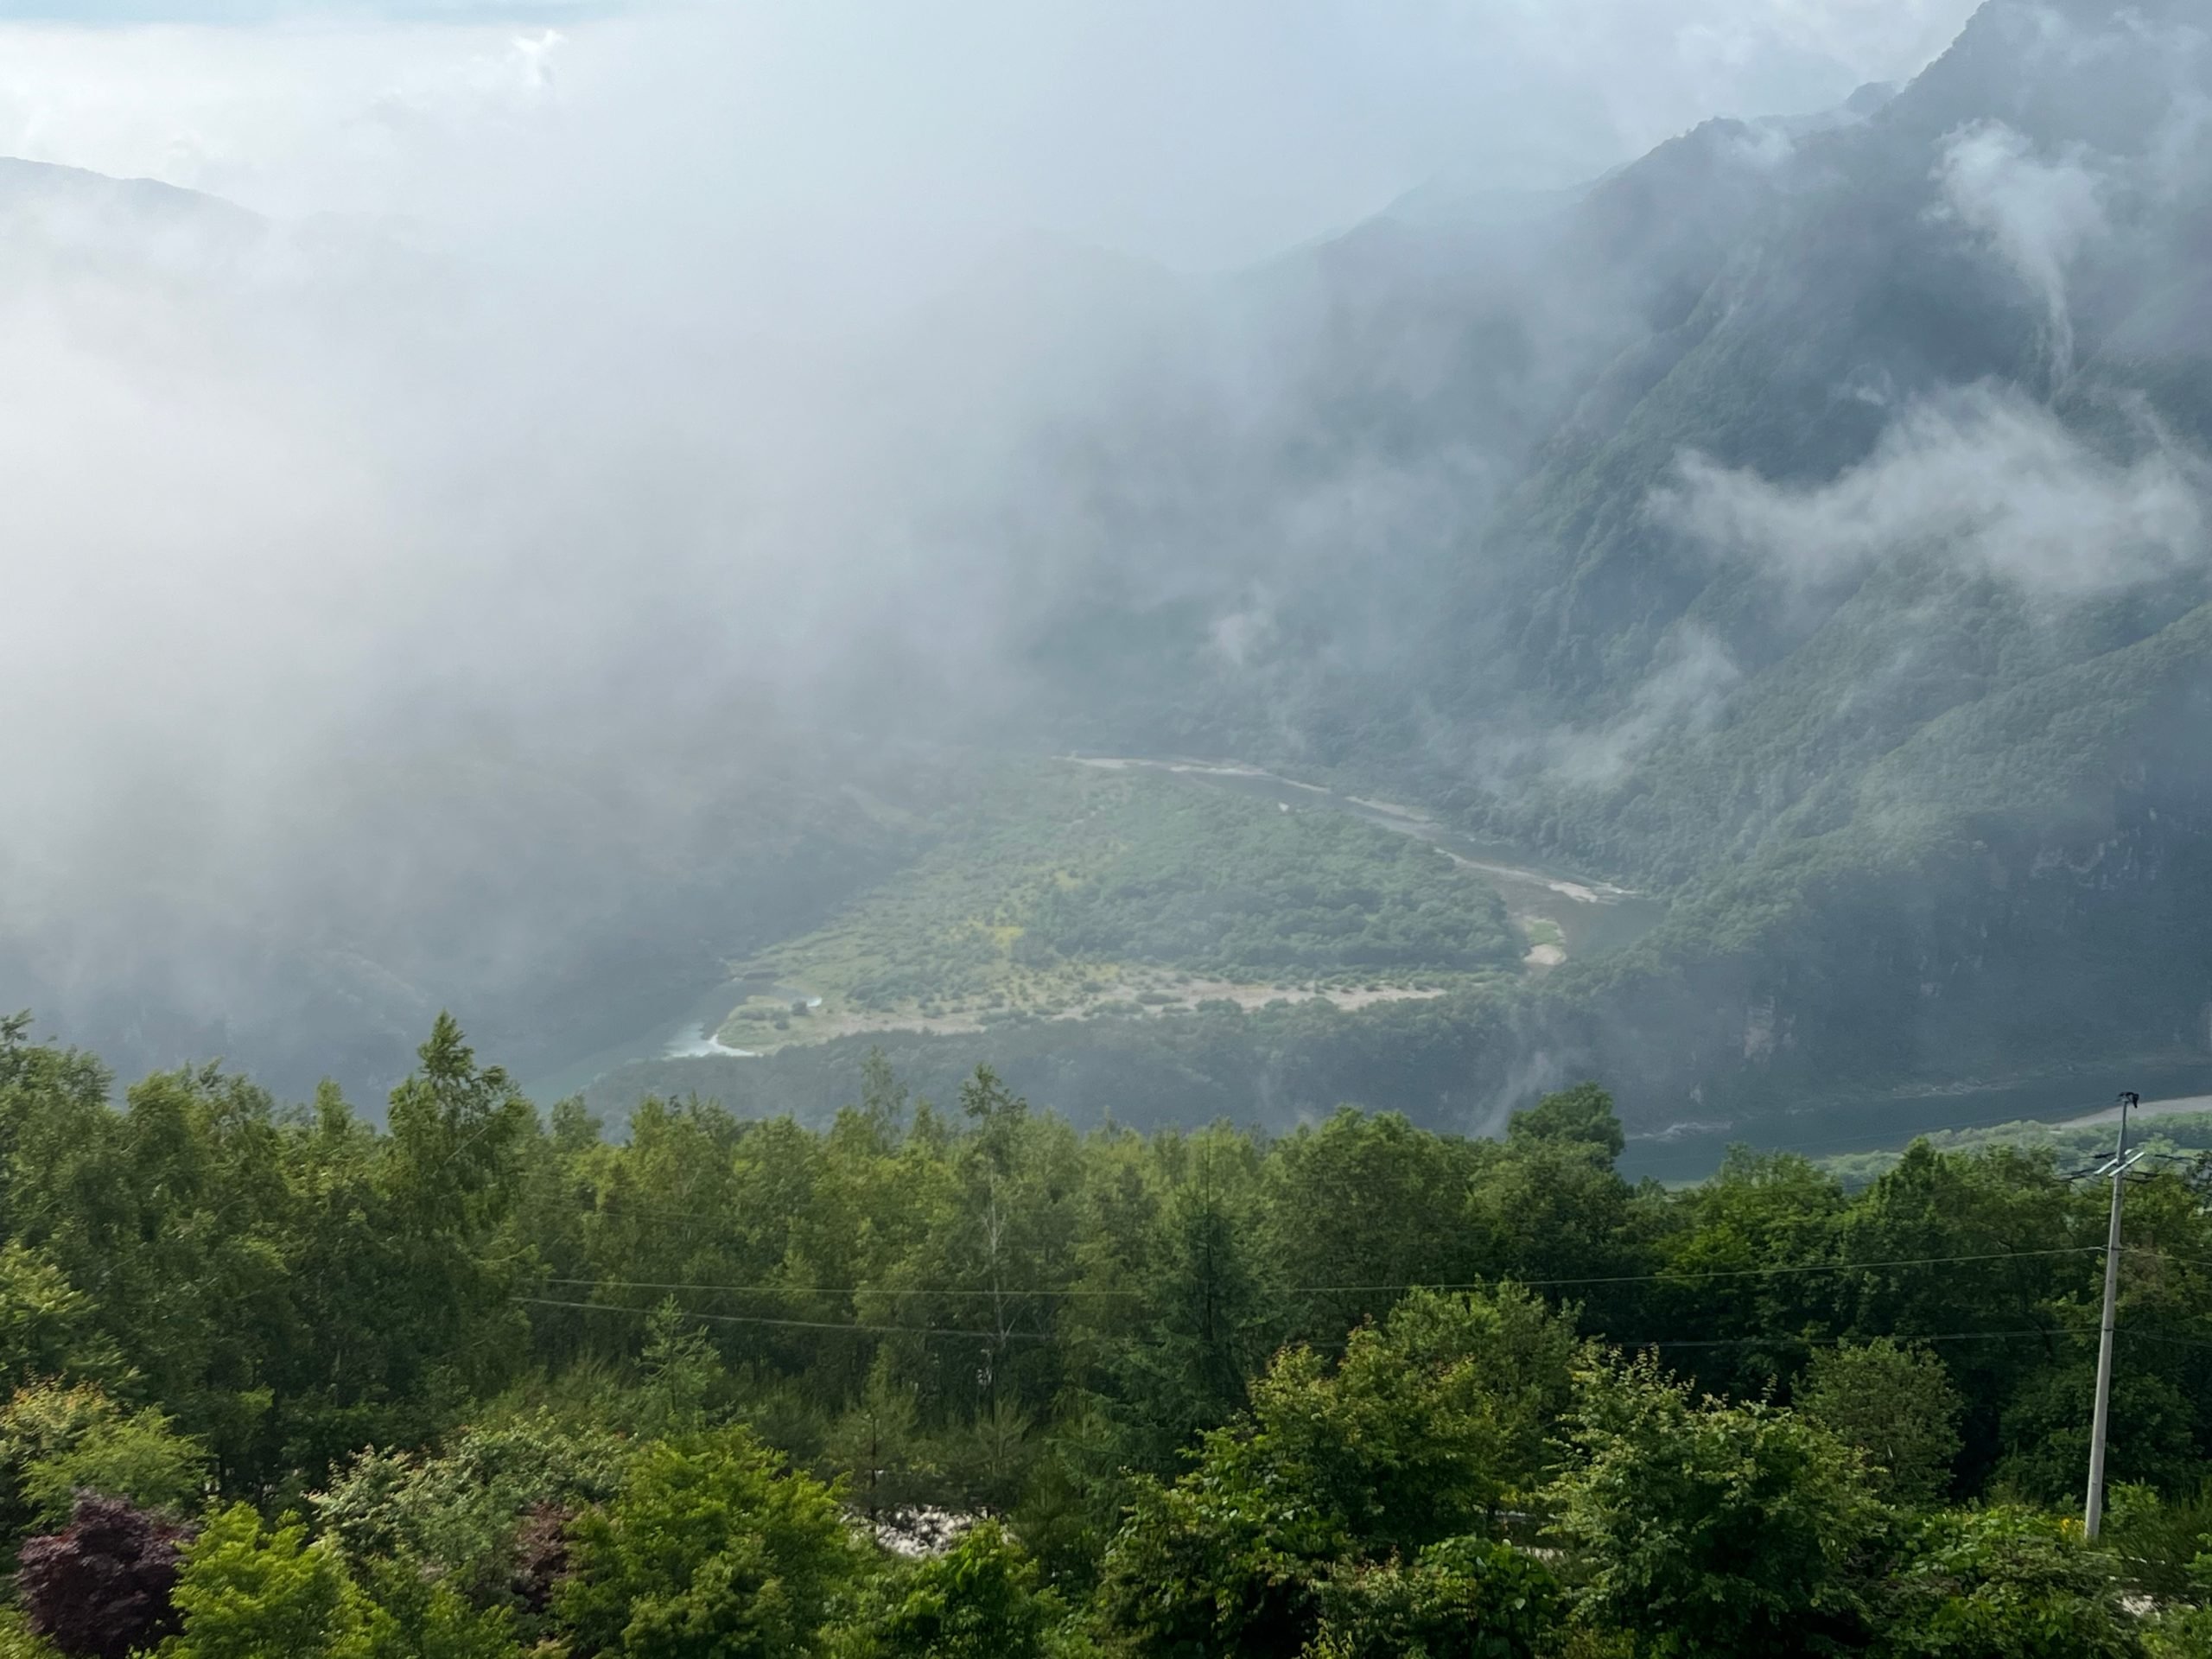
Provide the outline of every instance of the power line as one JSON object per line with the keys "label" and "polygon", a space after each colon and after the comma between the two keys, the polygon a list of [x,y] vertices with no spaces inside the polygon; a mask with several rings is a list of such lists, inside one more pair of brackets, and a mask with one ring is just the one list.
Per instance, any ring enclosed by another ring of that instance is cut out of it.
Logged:
{"label": "power line", "polygon": [[[1012,1331],[995,1332],[952,1327],[878,1325],[689,1313],[684,1317],[712,1323],[878,1336],[949,1337],[987,1342],[1054,1340],[1051,1333]],[[1732,1348],[1792,1345],[1807,1348],[1834,1348],[1866,1338],[1845,1335],[1813,1336],[1798,1333],[1774,1333],[1729,1338],[1613,1338],[1600,1333],[1595,1338],[1603,1346],[1627,1351]],[[1900,1334],[1891,1338],[1907,1344],[2086,1337],[2096,1327],[2060,1325],[1990,1332],[1961,1332]],[[512,1300],[520,1305],[634,1316],[651,1313],[652,1309],[518,1296]],[[2212,1341],[2164,1336],[2126,1326],[2119,1334],[2135,1339],[2193,1348],[2212,1349]]]}
{"label": "power line", "polygon": [[[699,1211],[659,1205],[619,1192],[600,1193],[579,1212],[582,1218],[604,1222],[628,1220],[648,1223],[691,1222],[710,1226],[728,1226],[738,1218],[735,1204],[720,1211]],[[1878,1153],[1895,1147],[1898,1132],[1884,1129],[1865,1136],[1783,1143],[1741,1142],[1757,1152],[1807,1152],[1816,1158],[1828,1151],[1860,1147]],[[2030,1120],[2005,1120],[1996,1122],[1977,1122],[1932,1126],[1910,1132],[1912,1141],[1935,1135],[2009,1128],[2018,1122],[2055,1133],[2066,1127]],[[2145,1150],[2143,1156],[2191,1165],[2212,1158],[2212,1147],[2171,1152]],[[2060,1180],[2075,1180],[2099,1166],[2093,1165],[2060,1174]],[[599,1282],[582,1281],[552,1281],[556,1283]],[[1395,1287],[1354,1287],[1346,1288],[1391,1288]],[[783,1287],[760,1287],[762,1293]],[[852,1294],[828,1289],[822,1294]],[[690,1288],[694,1287],[671,1286],[654,1287]]]}
{"label": "power line", "polygon": [[[1646,1274],[1549,1279],[1516,1279],[1512,1281],[1531,1287],[1564,1287],[1659,1281],[1711,1281],[1828,1272],[1867,1271],[1896,1268],[2023,1260],[2094,1253],[2099,1247],[2084,1245],[1949,1255],[1850,1262],[1783,1264],[1736,1269],[1688,1270],[1667,1269]],[[1484,1288],[1479,1285],[1439,1288]]]}
{"label": "power line", "polygon": [[2161,1335],[2135,1329],[2131,1326],[2122,1325],[2117,1328],[2117,1334],[2123,1338],[2168,1345],[2196,1349],[2212,1349],[2212,1341]]}
{"label": "power line", "polygon": [[593,1201],[578,1211],[580,1217],[588,1220],[694,1221],[714,1225],[726,1225],[739,1220],[739,1205],[732,1199],[721,1210],[707,1211],[690,1211],[638,1199],[620,1192],[602,1192]]}
{"label": "power line", "polygon": [[2168,1252],[2124,1246],[2120,1254],[2175,1264],[2208,1269],[2212,1269],[2212,1260],[2196,1257],[2175,1255]]}
{"label": "power line", "polygon": [[[2148,1148],[2136,1148],[2133,1156],[2134,1161],[2158,1160],[2197,1166],[2212,1155],[2212,1151],[2164,1153]],[[2110,1158],[2107,1157],[2097,1161],[2063,1173],[2058,1177],[2061,1180],[2069,1182],[2094,1175],[2101,1179],[2110,1175]],[[2131,1175],[2130,1179],[2139,1184],[2143,1180],[2158,1179],[2155,1173],[2147,1171],[2139,1175]]]}
{"label": "power line", "polygon": [[[1630,1350],[1646,1349],[1713,1348],[1791,1344],[1811,1348],[1837,1347],[1868,1338],[1843,1336],[1815,1337],[1781,1334],[1734,1338],[1629,1339],[1598,1338],[1603,1345]],[[2058,1326],[1993,1332],[1967,1332],[1895,1335],[1891,1339],[1902,1344],[2002,1340],[2090,1335],[2095,1326]]]}
{"label": "power line", "polygon": [[[1801,1152],[1816,1160],[1831,1154],[1855,1152],[1878,1153],[1895,1148],[1900,1154],[1914,1141],[1937,1135],[1970,1134],[2020,1128],[2031,1132],[2018,1143],[2026,1150],[2041,1149],[2067,1133],[2082,1133],[2100,1126],[2031,1118],[2012,1118],[1933,1125],[1910,1129],[1886,1129],[1850,1137],[1819,1137],[1791,1142],[1772,1142],[1748,1139],[1737,1142],[1758,1152]],[[1638,1145],[1666,1145],[1656,1137],[1638,1137]],[[2037,1130],[2050,1138],[2048,1141],[2034,1136]],[[1937,1147],[1938,1151],[1968,1150],[1965,1148]],[[2212,1115],[2174,1114],[2179,1117]]]}
{"label": "power line", "polygon": [[1001,1296],[1129,1297],[1145,1294],[1143,1290],[1080,1287],[1010,1289],[984,1286],[967,1287],[901,1287],[881,1286],[724,1285],[674,1281],[639,1281],[582,1278],[550,1278],[538,1281],[548,1286],[731,1294],[782,1294],[884,1298],[908,1296],[969,1297]]}
{"label": "power line", "polygon": [[[946,1336],[990,1341],[1019,1340],[1052,1340],[1049,1333],[1015,1332],[986,1332],[944,1327],[872,1325],[685,1312],[685,1318],[716,1323],[874,1335]],[[615,1304],[592,1303],[518,1296],[511,1300],[520,1305],[632,1315],[651,1314],[655,1310]]]}
{"label": "power line", "polygon": [[[1900,1153],[1913,1141],[1942,1134],[1965,1134],[2022,1127],[2058,1134],[2069,1125],[2029,1118],[1985,1119],[1909,1128],[1889,1128],[1847,1137],[1819,1136],[1793,1142],[1768,1142],[1748,1139],[1736,1143],[1760,1152],[1803,1152],[1817,1158],[1831,1151],[1860,1149],[1877,1153],[1897,1147]],[[1643,1144],[1666,1144],[1655,1137],[1638,1137]]]}
{"label": "power line", "polygon": [[1839,1152],[1878,1153],[1896,1148],[1900,1154],[1915,1141],[1937,1135],[2005,1128],[2019,1119],[1993,1122],[1985,1122],[1929,1126],[1909,1130],[1886,1129],[1849,1137],[1819,1137],[1791,1142],[1770,1142],[1751,1140],[1732,1142],[1761,1153],[1801,1153],[1814,1160]]}
{"label": "power line", "polygon": [[[1804,1152],[1816,1158],[1831,1151],[1860,1149],[1879,1152],[1896,1147],[1902,1133],[1907,1143],[1935,1135],[1970,1133],[2023,1126],[2056,1136],[2073,1126],[2031,1119],[1984,1120],[1927,1126],[1907,1131],[1887,1129],[1853,1137],[1821,1137],[1793,1142],[1738,1141],[1757,1152]],[[596,1192],[581,1213],[588,1218],[604,1220],[633,1219],[693,1221],[722,1225],[735,1219],[735,1206],[718,1211],[699,1211],[661,1205],[616,1190]],[[2212,1156],[2212,1147],[2201,1152],[2151,1153],[2145,1155],[2194,1163],[2199,1155]],[[1656,1137],[1639,1137],[1638,1144],[1665,1145]]]}
{"label": "power line", "polygon": [[[1958,1255],[1827,1262],[1786,1263],[1734,1269],[1663,1269],[1639,1274],[1569,1277],[1522,1277],[1511,1274],[1465,1281],[1433,1281],[1278,1287],[1275,1294],[1295,1295],[1398,1293],[1422,1289],[1446,1292],[1484,1290],[1510,1282],[1530,1289],[1636,1283],[1696,1281],[1996,1262],[2012,1262],[2098,1253],[2101,1246],[2079,1245]],[[537,1282],[552,1287],[736,1295],[773,1294],[896,1298],[905,1296],[963,1297],[1002,1296],[1124,1299],[1150,1294],[1147,1287],[1048,1287],[737,1285],[677,1281],[642,1281],[582,1278],[549,1278]]]}

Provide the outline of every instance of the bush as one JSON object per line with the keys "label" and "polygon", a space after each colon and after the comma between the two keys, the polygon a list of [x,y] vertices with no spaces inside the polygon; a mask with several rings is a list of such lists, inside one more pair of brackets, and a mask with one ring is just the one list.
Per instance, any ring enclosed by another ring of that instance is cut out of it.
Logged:
{"label": "bush", "polygon": [[810,1649],[863,1559],[831,1489],[804,1475],[779,1473],[777,1458],[742,1427],[649,1446],[628,1465],[618,1496],[605,1510],[584,1514],[571,1529],[572,1575],[556,1595],[556,1611],[587,1652],[615,1652],[645,1659],[774,1659]]}
{"label": "bush", "polygon": [[191,1547],[175,1596],[184,1631],[164,1649],[166,1659],[315,1659],[345,1651],[361,1630],[362,1607],[334,1548],[327,1542],[309,1543],[304,1528],[294,1522],[267,1530],[252,1507],[240,1503],[213,1517]]}
{"label": "bush", "polygon": [[[1308,1348],[1287,1351],[1253,1388],[1250,1421],[1205,1434],[1195,1469],[1172,1485],[1140,1479],[1130,1516],[1107,1553],[1100,1604],[1103,1621],[1134,1653],[1167,1655],[1220,1651],[1295,1653],[1317,1635],[1330,1591],[1344,1570],[1382,1566],[1494,1522],[1501,1499],[1539,1471],[1548,1409],[1566,1389],[1574,1344],[1569,1324],[1519,1290],[1508,1287],[1485,1297],[1410,1294],[1382,1325],[1356,1330],[1333,1372]],[[1377,1596],[1405,1590],[1399,1580],[1376,1580]],[[1339,1631],[1344,1640],[1377,1626],[1353,1622]],[[1443,1592],[1425,1578],[1419,1592]]]}
{"label": "bush", "polygon": [[1645,1652],[1669,1656],[1727,1655],[1732,1659],[1792,1656],[1857,1644],[1863,1635],[1872,1549],[1885,1517],[1868,1486],[1859,1455],[1823,1427],[1766,1404],[1698,1401],[1648,1357],[1592,1368],[1580,1377],[1573,1438],[1584,1460],[1554,1486],[1561,1533],[1579,1557],[1580,1611],[1598,1625],[1635,1634]]}
{"label": "bush", "polygon": [[1997,1506],[1930,1516],[1916,1532],[1893,1587],[1890,1619],[1891,1644],[1899,1655],[1955,1655],[1979,1659],[2137,1659],[2145,1651],[2139,1625],[2123,1604],[2124,1587],[2117,1556],[2083,1541],[2077,1524],[2024,1508]]}
{"label": "bush", "polygon": [[178,1628],[175,1601],[184,1529],[172,1519],[119,1500],[87,1492],[77,1495],[68,1525],[60,1534],[30,1539],[22,1547],[16,1588],[29,1627],[64,1654],[97,1659],[118,1659],[153,1644]]}
{"label": "bush", "polygon": [[33,1631],[22,1612],[11,1611],[0,1611],[0,1659],[55,1659],[60,1650]]}
{"label": "bush", "polygon": [[1323,1586],[1321,1627],[1306,1650],[1309,1659],[1529,1659],[1548,1647],[1559,1630],[1564,1611],[1556,1581],[1541,1562],[1507,1544],[1465,1537],[1430,1546],[1409,1565],[1395,1560],[1334,1573]]}
{"label": "bush", "polygon": [[1041,1659],[1056,1610],[1051,1598],[1039,1590],[1039,1570],[1017,1542],[995,1522],[986,1519],[971,1527],[951,1550],[883,1585],[874,1607],[840,1633],[836,1649],[841,1659]]}
{"label": "bush", "polygon": [[1941,1359],[1931,1352],[1880,1339],[1871,1343],[1840,1346],[1815,1353],[1797,1395],[1800,1410],[1866,1454],[1869,1475],[1878,1488],[1898,1502],[1919,1506],[1939,1502],[1948,1490],[1961,1444],[1957,1427],[1962,1403]]}
{"label": "bush", "polygon": [[79,1490],[93,1491],[148,1506],[186,1511],[197,1507],[207,1488],[208,1455],[199,1441],[174,1433],[170,1419],[151,1408],[128,1413],[97,1385],[47,1382],[20,1388],[0,1412],[0,1465],[13,1489],[10,1505],[19,1523],[56,1524],[70,1515]]}
{"label": "bush", "polygon": [[2104,1542],[2121,1560],[2132,1583],[2159,1600],[2203,1602],[2212,1584],[2212,1482],[2207,1482],[2185,1498],[2168,1500],[2149,1487],[2116,1483],[2109,1491]]}
{"label": "bush", "polygon": [[563,1515],[610,1497],[617,1488],[625,1446],[607,1431],[575,1432],[540,1412],[495,1427],[470,1427],[455,1435],[442,1455],[426,1458],[370,1450],[360,1454],[329,1489],[309,1498],[321,1527],[357,1568],[381,1560],[403,1559],[429,1567],[479,1605],[520,1598],[543,1610],[545,1587],[539,1585],[549,1547],[541,1510],[552,1507]]}
{"label": "bush", "polygon": [[331,1541],[309,1541],[304,1527],[291,1520],[269,1529],[250,1506],[239,1504],[215,1517],[192,1546],[175,1594],[183,1631],[162,1647],[162,1659],[516,1659],[505,1609],[480,1613],[411,1562],[381,1561],[371,1568],[372,1595],[351,1578]]}

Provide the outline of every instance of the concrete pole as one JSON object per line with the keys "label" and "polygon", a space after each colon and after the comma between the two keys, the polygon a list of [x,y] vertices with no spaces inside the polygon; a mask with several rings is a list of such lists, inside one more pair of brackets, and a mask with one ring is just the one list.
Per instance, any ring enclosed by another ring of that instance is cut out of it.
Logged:
{"label": "concrete pole", "polygon": [[2122,1093],[2119,1097],[2120,1116],[2118,1146],[2113,1165],[2113,1185],[2084,1523],[2086,1537],[2092,1541],[2099,1537],[2102,1518],[2121,1235],[2122,1203],[2127,1165],[2127,1114],[2139,1100],[2134,1093]]}

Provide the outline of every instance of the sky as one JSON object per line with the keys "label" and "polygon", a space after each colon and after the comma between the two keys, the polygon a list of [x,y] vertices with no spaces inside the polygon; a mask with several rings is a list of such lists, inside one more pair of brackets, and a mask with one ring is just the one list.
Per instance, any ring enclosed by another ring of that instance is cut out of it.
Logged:
{"label": "sky", "polygon": [[1545,188],[1592,175],[1713,114],[1792,113],[1832,105],[1864,81],[1909,76],[1942,48],[1973,8],[1971,0],[726,0],[711,6],[414,0],[388,7],[290,7],[268,0],[6,0],[0,3],[0,152],[200,188],[282,216],[327,212],[479,221],[544,200],[555,180],[631,181],[650,194],[692,189],[692,211],[747,225],[844,270],[906,264],[953,243],[1037,230],[1190,270],[1235,266],[1346,226],[1436,175]]}

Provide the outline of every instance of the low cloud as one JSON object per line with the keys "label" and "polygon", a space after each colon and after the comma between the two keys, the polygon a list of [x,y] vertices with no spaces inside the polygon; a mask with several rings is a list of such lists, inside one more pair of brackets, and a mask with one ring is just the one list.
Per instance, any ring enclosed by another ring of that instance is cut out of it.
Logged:
{"label": "low cloud", "polygon": [[1681,462],[1678,482],[1652,501],[1657,517],[1721,556],[1750,560],[1791,588],[1812,588],[1856,577],[1881,560],[1904,554],[1945,560],[2017,584],[2035,596],[2064,600],[2109,593],[2156,581],[2202,564],[2209,548],[2205,464],[2142,416],[2137,424],[2139,454],[2120,460],[2092,448],[2044,408],[2011,391],[1983,387],[1925,400],[1898,416],[1868,460],[1827,484],[1784,485],[1692,454]]}
{"label": "low cloud", "polygon": [[1745,676],[1724,643],[1702,627],[1685,624],[1673,630],[1656,652],[1652,669],[1615,714],[1587,723],[1489,724],[1471,739],[1465,728],[1441,721],[1433,730],[1429,745],[1434,752],[1456,753],[1464,766],[1494,791],[1510,794],[1532,779],[1574,790],[1603,791],[1621,783],[1663,745],[1713,730]]}
{"label": "low cloud", "polygon": [[2075,334],[2068,297],[2068,270],[2088,245],[2110,234],[2105,206],[2107,181],[2079,149],[2051,161],[2042,159],[2029,139],[2002,122],[1985,121],[1961,129],[1947,139],[1936,168],[1945,213],[1972,232],[2038,297],[2044,308],[2053,384],[2063,379],[2074,368]]}
{"label": "low cloud", "polygon": [[1263,602],[1257,601],[1218,617],[1210,628],[1210,645],[1230,668],[1243,668],[1258,649],[1268,642],[1275,630],[1272,609]]}
{"label": "low cloud", "polygon": [[1664,741],[1710,730],[1743,674],[1722,643],[1704,630],[1691,626],[1677,629],[1662,649],[1655,665],[1623,711],[1602,725],[1589,728],[1565,728],[1545,736],[1545,770],[1558,780],[1579,787],[1605,787],[1624,777]]}

